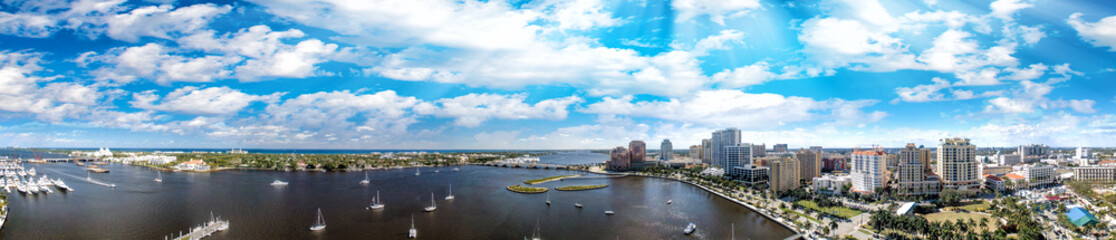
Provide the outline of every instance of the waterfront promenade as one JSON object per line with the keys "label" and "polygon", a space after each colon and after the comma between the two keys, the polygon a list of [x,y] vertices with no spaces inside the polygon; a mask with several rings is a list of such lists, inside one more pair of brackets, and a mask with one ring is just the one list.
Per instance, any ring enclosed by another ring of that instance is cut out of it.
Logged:
{"label": "waterfront promenade", "polygon": [[188,233],[173,239],[178,240],[198,240],[210,236],[214,233],[228,229],[230,223],[226,220],[220,220],[219,218],[210,221],[201,226],[195,227]]}

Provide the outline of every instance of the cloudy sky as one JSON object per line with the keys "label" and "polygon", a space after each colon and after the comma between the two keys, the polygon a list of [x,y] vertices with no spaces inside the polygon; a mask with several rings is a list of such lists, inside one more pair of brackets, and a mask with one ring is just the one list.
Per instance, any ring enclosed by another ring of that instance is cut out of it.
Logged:
{"label": "cloudy sky", "polygon": [[747,0],[612,1],[596,0],[384,0],[252,0],[246,1],[0,0],[0,145],[29,147],[330,148],[367,149],[527,149],[610,148],[638,138],[655,148],[667,137],[679,148],[698,143],[717,128],[740,127],[746,142],[845,147],[874,144],[895,147],[907,142],[934,145],[942,137],[969,137],[980,147],[1040,143],[1055,146],[1116,146],[1116,6],[1106,1],[1021,0],[973,1],[926,0],[904,1],[849,0],[795,1]]}

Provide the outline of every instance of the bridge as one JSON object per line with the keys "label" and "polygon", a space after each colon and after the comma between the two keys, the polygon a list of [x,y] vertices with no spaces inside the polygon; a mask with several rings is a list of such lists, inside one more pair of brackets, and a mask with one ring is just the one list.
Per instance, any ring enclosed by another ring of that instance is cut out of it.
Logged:
{"label": "bridge", "polygon": [[497,162],[488,163],[480,164],[478,165],[498,167],[515,168],[545,169],[570,169],[570,167],[577,167],[588,166],[592,164],[572,165],[548,164],[530,162],[532,163],[513,163]]}

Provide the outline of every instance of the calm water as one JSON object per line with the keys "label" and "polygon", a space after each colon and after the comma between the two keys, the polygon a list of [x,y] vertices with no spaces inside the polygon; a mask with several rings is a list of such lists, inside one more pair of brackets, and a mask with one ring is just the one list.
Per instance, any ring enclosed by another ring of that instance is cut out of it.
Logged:
{"label": "calm water", "polygon": [[[572,179],[541,184],[548,187],[578,184],[611,184],[608,188],[589,191],[571,192],[551,191],[552,206],[544,205],[547,194],[520,194],[507,191],[503,187],[529,179],[575,172],[552,170],[514,169],[474,166],[462,167],[458,173],[448,168],[421,168],[422,176],[414,176],[415,169],[368,172],[372,183],[366,186],[357,183],[365,177],[363,172],[333,173],[305,172],[227,171],[212,173],[163,173],[164,183],[154,183],[155,172],[146,168],[118,164],[105,166],[112,171],[106,174],[93,174],[94,179],[117,184],[115,189],[86,182],[84,170],[71,163],[26,165],[53,178],[62,177],[76,192],[44,195],[22,195],[17,192],[9,193],[11,213],[0,234],[3,239],[160,239],[201,223],[209,218],[210,211],[232,222],[230,230],[216,234],[212,239],[404,239],[413,214],[420,239],[520,239],[531,235],[537,220],[541,225],[541,236],[548,239],[729,239],[729,223],[736,223],[736,239],[781,239],[791,235],[790,231],[746,209],[687,184],[659,179],[637,177]],[[387,208],[376,212],[364,209],[378,189]],[[323,231],[309,232],[319,207],[329,227]],[[438,208],[434,213],[423,213],[422,208],[430,204],[431,191],[436,196]],[[684,236],[680,231],[690,221],[700,226],[694,235]],[[451,182],[457,200],[442,200]],[[273,187],[268,184],[277,179],[291,182],[287,187]],[[575,201],[586,205],[582,210],[572,206]],[[616,211],[614,216],[603,215],[604,210]],[[673,205],[664,203],[673,198]]]}
{"label": "calm water", "polygon": [[569,152],[560,152],[556,154],[544,155],[539,157],[540,163],[551,164],[574,165],[597,163],[605,162],[609,157],[608,155],[599,153],[594,153],[587,151],[571,151]]}

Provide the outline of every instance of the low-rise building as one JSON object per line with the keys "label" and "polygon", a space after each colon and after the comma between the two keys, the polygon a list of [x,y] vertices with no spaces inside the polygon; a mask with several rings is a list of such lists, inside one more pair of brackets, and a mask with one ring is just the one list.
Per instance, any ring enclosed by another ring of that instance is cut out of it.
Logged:
{"label": "low-rise building", "polygon": [[1025,177],[1028,184],[1027,187],[1045,186],[1053,183],[1055,178],[1055,171],[1053,166],[1047,165],[1029,165],[1023,167],[1021,173]]}
{"label": "low-rise building", "polygon": [[838,174],[826,174],[819,177],[813,178],[811,187],[816,193],[832,195],[840,194],[842,187],[846,185],[851,184],[851,177],[846,174],[836,175]]}
{"label": "low-rise building", "polygon": [[191,159],[191,160],[184,162],[174,166],[175,169],[181,171],[207,171],[211,169],[203,160],[197,159]]}
{"label": "low-rise building", "polygon": [[764,183],[768,181],[770,174],[770,169],[764,166],[750,165],[740,166],[734,167],[733,171],[736,178],[743,182],[752,184],[759,183]]}
{"label": "low-rise building", "polygon": [[1072,179],[1079,181],[1102,182],[1109,182],[1116,181],[1116,165],[1092,165],[1094,166],[1078,167],[1073,168],[1074,175]]}
{"label": "low-rise building", "polygon": [[1005,183],[1003,179],[994,175],[990,174],[984,174],[984,188],[995,191],[1005,191]]}

